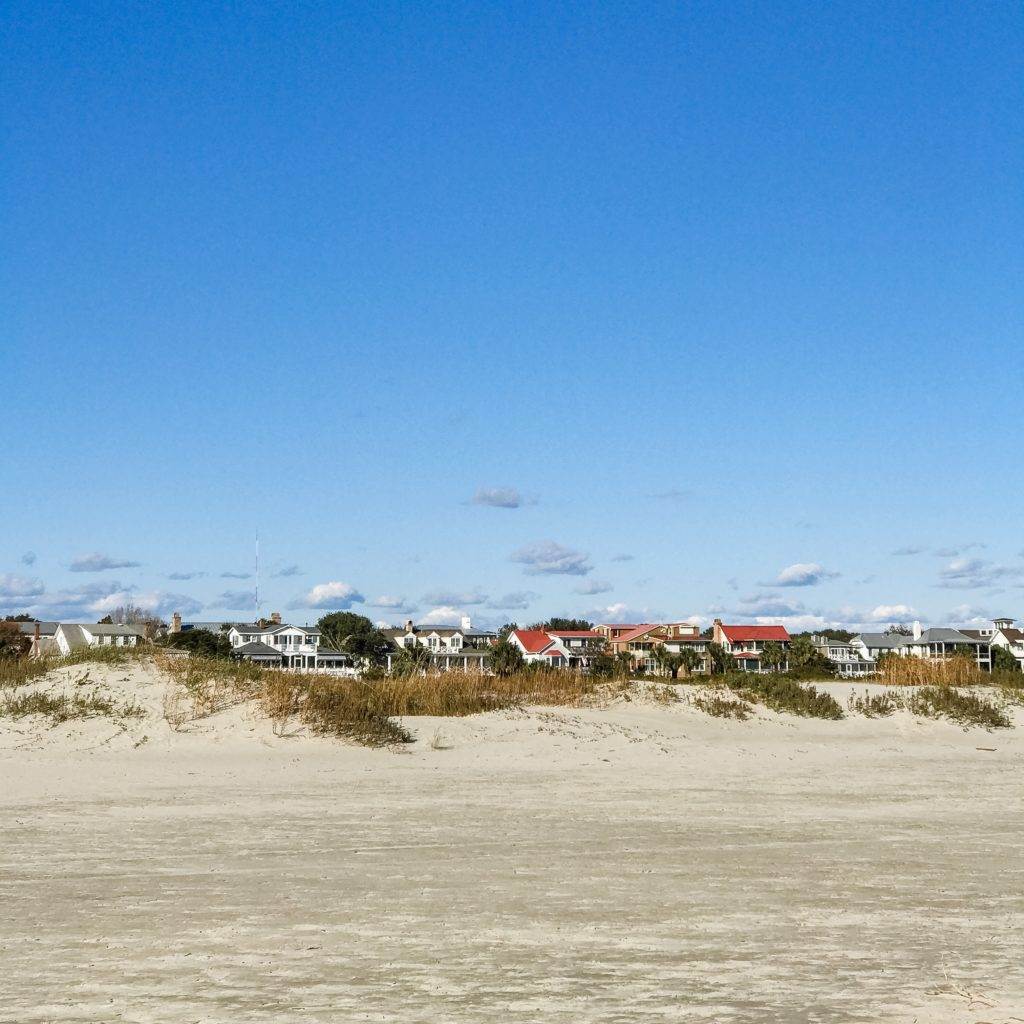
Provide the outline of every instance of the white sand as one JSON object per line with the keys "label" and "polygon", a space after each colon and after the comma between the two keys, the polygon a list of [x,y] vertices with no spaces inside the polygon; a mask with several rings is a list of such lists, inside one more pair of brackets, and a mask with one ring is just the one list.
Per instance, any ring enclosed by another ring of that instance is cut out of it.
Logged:
{"label": "white sand", "polygon": [[[0,1020],[7,1022],[557,1022],[1004,1022],[1024,1020],[1024,725],[992,733],[898,715],[890,719],[804,720],[762,712],[749,722],[717,721],[690,707],[634,701],[602,709],[500,713],[460,720],[408,719],[421,741],[399,750],[374,751],[301,735],[280,738],[248,708],[233,708],[176,732],[164,721],[168,685],[153,669],[91,669],[89,678],[144,703],[148,716],[122,727],[102,719],[46,729],[39,721],[0,722]],[[849,686],[829,685],[844,705]]]}

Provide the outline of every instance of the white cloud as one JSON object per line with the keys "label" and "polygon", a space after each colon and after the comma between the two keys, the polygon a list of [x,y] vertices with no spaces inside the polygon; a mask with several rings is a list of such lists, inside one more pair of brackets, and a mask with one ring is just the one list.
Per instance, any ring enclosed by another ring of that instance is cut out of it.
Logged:
{"label": "white cloud", "polygon": [[478,489],[471,500],[472,504],[497,508],[516,509],[526,503],[524,498],[518,490],[511,487],[495,487],[493,488],[482,488]]}
{"label": "white cloud", "polygon": [[588,580],[573,588],[575,593],[583,595],[596,595],[613,591],[614,587],[610,582],[594,580]]}
{"label": "white cloud", "polygon": [[139,567],[141,563],[134,561],[98,553],[94,553],[76,558],[69,566],[71,572],[100,572],[118,568],[132,568]]}
{"label": "white cloud", "polygon": [[816,585],[826,580],[837,577],[839,573],[827,570],[818,563],[796,563],[781,570],[776,579],[772,585],[787,587],[800,587]]}
{"label": "white cloud", "polygon": [[871,623],[894,622],[913,618],[918,614],[912,606],[901,603],[895,604],[880,604],[864,614],[862,621]]}
{"label": "white cloud", "polygon": [[335,581],[315,585],[310,591],[293,601],[290,606],[292,609],[305,608],[340,610],[347,610],[355,603],[363,603],[364,597],[355,588],[346,583]]}
{"label": "white cloud", "polygon": [[576,617],[582,617],[597,623],[646,623],[667,621],[663,611],[648,608],[638,609],[630,606],[623,602],[618,602],[592,609]]}
{"label": "white cloud", "polygon": [[488,599],[487,595],[481,592],[478,587],[468,591],[447,591],[441,590],[430,592],[422,597],[422,603],[439,606],[471,606],[485,604]]}
{"label": "white cloud", "polygon": [[592,570],[587,554],[563,546],[553,541],[544,541],[521,547],[512,554],[511,560],[526,565],[525,572],[529,575],[561,574],[568,575],[585,575]]}
{"label": "white cloud", "polygon": [[463,614],[462,610],[449,606],[441,606],[432,609],[424,615],[419,618],[418,623],[425,625],[458,625]]}

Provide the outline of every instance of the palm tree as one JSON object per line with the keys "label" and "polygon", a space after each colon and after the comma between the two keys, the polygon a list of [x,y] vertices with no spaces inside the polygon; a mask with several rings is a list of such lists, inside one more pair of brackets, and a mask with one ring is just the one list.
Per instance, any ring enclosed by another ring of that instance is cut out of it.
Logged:
{"label": "palm tree", "polygon": [[784,662],[786,657],[785,652],[781,645],[775,641],[767,641],[764,645],[761,657],[761,661],[763,665],[773,671],[778,671],[781,666]]}
{"label": "palm tree", "polygon": [[680,666],[684,668],[687,676],[692,675],[695,669],[699,668],[703,663],[703,657],[690,647],[683,646],[677,656]]}
{"label": "palm tree", "polygon": [[619,673],[625,678],[629,678],[633,671],[633,661],[632,654],[628,651],[623,650],[616,653],[615,658],[616,667]]}
{"label": "palm tree", "polygon": [[509,676],[521,670],[524,666],[524,659],[519,647],[506,640],[498,643],[489,649],[486,659],[488,668],[498,676]]}

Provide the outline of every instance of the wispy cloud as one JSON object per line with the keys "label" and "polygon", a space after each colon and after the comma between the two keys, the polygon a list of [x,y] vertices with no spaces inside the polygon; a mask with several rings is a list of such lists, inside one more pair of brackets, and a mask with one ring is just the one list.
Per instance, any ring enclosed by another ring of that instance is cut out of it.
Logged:
{"label": "wispy cloud", "polygon": [[121,568],[135,568],[141,566],[139,562],[98,553],[92,553],[78,558],[71,562],[69,570],[76,573],[93,572],[99,572]]}
{"label": "wispy cloud", "polygon": [[467,591],[458,591],[436,590],[423,595],[422,602],[427,605],[466,606],[473,606],[485,604],[489,597],[477,588]]}
{"label": "wispy cloud", "polygon": [[303,575],[302,570],[296,565],[288,565],[271,573],[271,578],[289,578]]}
{"label": "wispy cloud", "polygon": [[40,596],[45,592],[45,587],[41,579],[29,578],[11,574],[0,574],[0,602],[18,599],[32,598]]}
{"label": "wispy cloud", "polygon": [[373,600],[364,602],[369,607],[383,609],[398,612],[412,612],[416,611],[416,607],[408,603],[404,597],[399,597],[388,595],[382,595]]}
{"label": "wispy cloud", "polygon": [[525,610],[535,601],[539,599],[540,595],[531,591],[520,591],[508,593],[490,600],[487,605],[488,609],[501,610]]}
{"label": "wispy cloud", "polygon": [[585,575],[593,570],[587,554],[561,545],[552,541],[544,541],[521,547],[512,554],[511,560],[524,565],[527,575]]}
{"label": "wispy cloud", "polygon": [[665,501],[682,501],[693,497],[693,491],[686,489],[668,489],[663,491],[648,494],[648,498]]}
{"label": "wispy cloud", "polygon": [[225,579],[246,580],[252,578],[252,574],[247,572],[222,572],[219,577]]}
{"label": "wispy cloud", "polygon": [[1024,567],[1001,565],[989,561],[976,558],[959,558],[952,561],[940,571],[938,586],[944,589],[977,589],[992,586],[1001,581],[1024,578]]}
{"label": "wispy cloud", "polygon": [[813,586],[830,579],[838,577],[839,573],[826,569],[818,563],[796,563],[781,570],[776,579],[771,585],[785,587],[800,587]]}
{"label": "wispy cloud", "polygon": [[255,608],[256,595],[254,590],[229,590],[223,592],[214,599],[213,606],[230,610],[251,610]]}
{"label": "wispy cloud", "polygon": [[24,553],[21,557],[21,564],[28,566],[34,565],[37,560],[37,555],[33,552],[29,551]]}
{"label": "wispy cloud", "polygon": [[315,585],[305,594],[295,599],[289,606],[294,609],[303,608],[341,610],[347,610],[354,604],[363,602],[365,597],[349,584],[337,581],[329,582]]}
{"label": "wispy cloud", "polygon": [[619,553],[611,556],[610,561],[615,562],[626,562],[634,560],[635,556],[627,553]]}
{"label": "wispy cloud", "polygon": [[167,574],[166,579],[174,581],[186,581],[204,577],[207,573],[200,571],[194,571],[192,572],[174,572]]}
{"label": "wispy cloud", "polygon": [[610,582],[595,580],[588,580],[573,588],[575,593],[583,595],[596,595],[613,591],[614,587]]}
{"label": "wispy cloud", "polygon": [[497,508],[516,509],[521,507],[528,502],[517,489],[512,487],[495,487],[491,488],[479,488],[470,500],[470,504]]}
{"label": "wispy cloud", "polygon": [[971,542],[958,546],[952,546],[936,548],[933,553],[935,556],[953,558],[960,556],[970,551],[985,549],[987,545],[981,542]]}
{"label": "wispy cloud", "polygon": [[752,617],[788,617],[809,614],[802,602],[793,601],[771,593],[755,593],[739,599],[739,606],[738,611],[741,616]]}
{"label": "wispy cloud", "polygon": [[902,557],[913,556],[924,552],[928,549],[919,545],[907,545],[896,549],[891,552],[891,556]]}

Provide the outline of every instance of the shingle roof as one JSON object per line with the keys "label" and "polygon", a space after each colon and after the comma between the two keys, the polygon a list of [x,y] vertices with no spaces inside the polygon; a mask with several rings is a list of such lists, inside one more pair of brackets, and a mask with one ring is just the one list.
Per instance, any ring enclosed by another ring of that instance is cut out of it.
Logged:
{"label": "shingle roof", "polygon": [[923,630],[920,638],[916,640],[912,637],[904,638],[907,645],[942,642],[949,643],[959,643],[976,645],[989,642],[973,638],[956,629],[940,627]]}
{"label": "shingle roof", "polygon": [[19,622],[17,623],[22,633],[30,636],[34,635],[36,626],[39,627],[41,636],[53,636],[59,623],[47,621],[41,621],[37,622],[32,621],[28,622]]}
{"label": "shingle roof", "polygon": [[87,646],[88,642],[80,626],[76,624],[60,624],[59,629],[64,636],[70,649],[76,649],[82,647]]}
{"label": "shingle roof", "polygon": [[146,631],[141,627],[132,625],[122,625],[114,624],[98,623],[96,624],[80,624],[81,627],[94,635],[129,636],[134,636],[143,637]]}
{"label": "shingle roof", "polygon": [[244,644],[234,649],[232,653],[242,656],[250,657],[254,656],[267,657],[272,656],[279,659],[281,658],[281,652],[273,647],[257,641]]}
{"label": "shingle roof", "polygon": [[911,638],[902,634],[880,633],[865,632],[857,635],[854,639],[859,639],[867,648],[895,648],[901,646]]}
{"label": "shingle roof", "polygon": [[562,638],[569,638],[574,639],[583,638],[604,639],[603,634],[592,630],[550,630],[546,632],[551,636]]}

